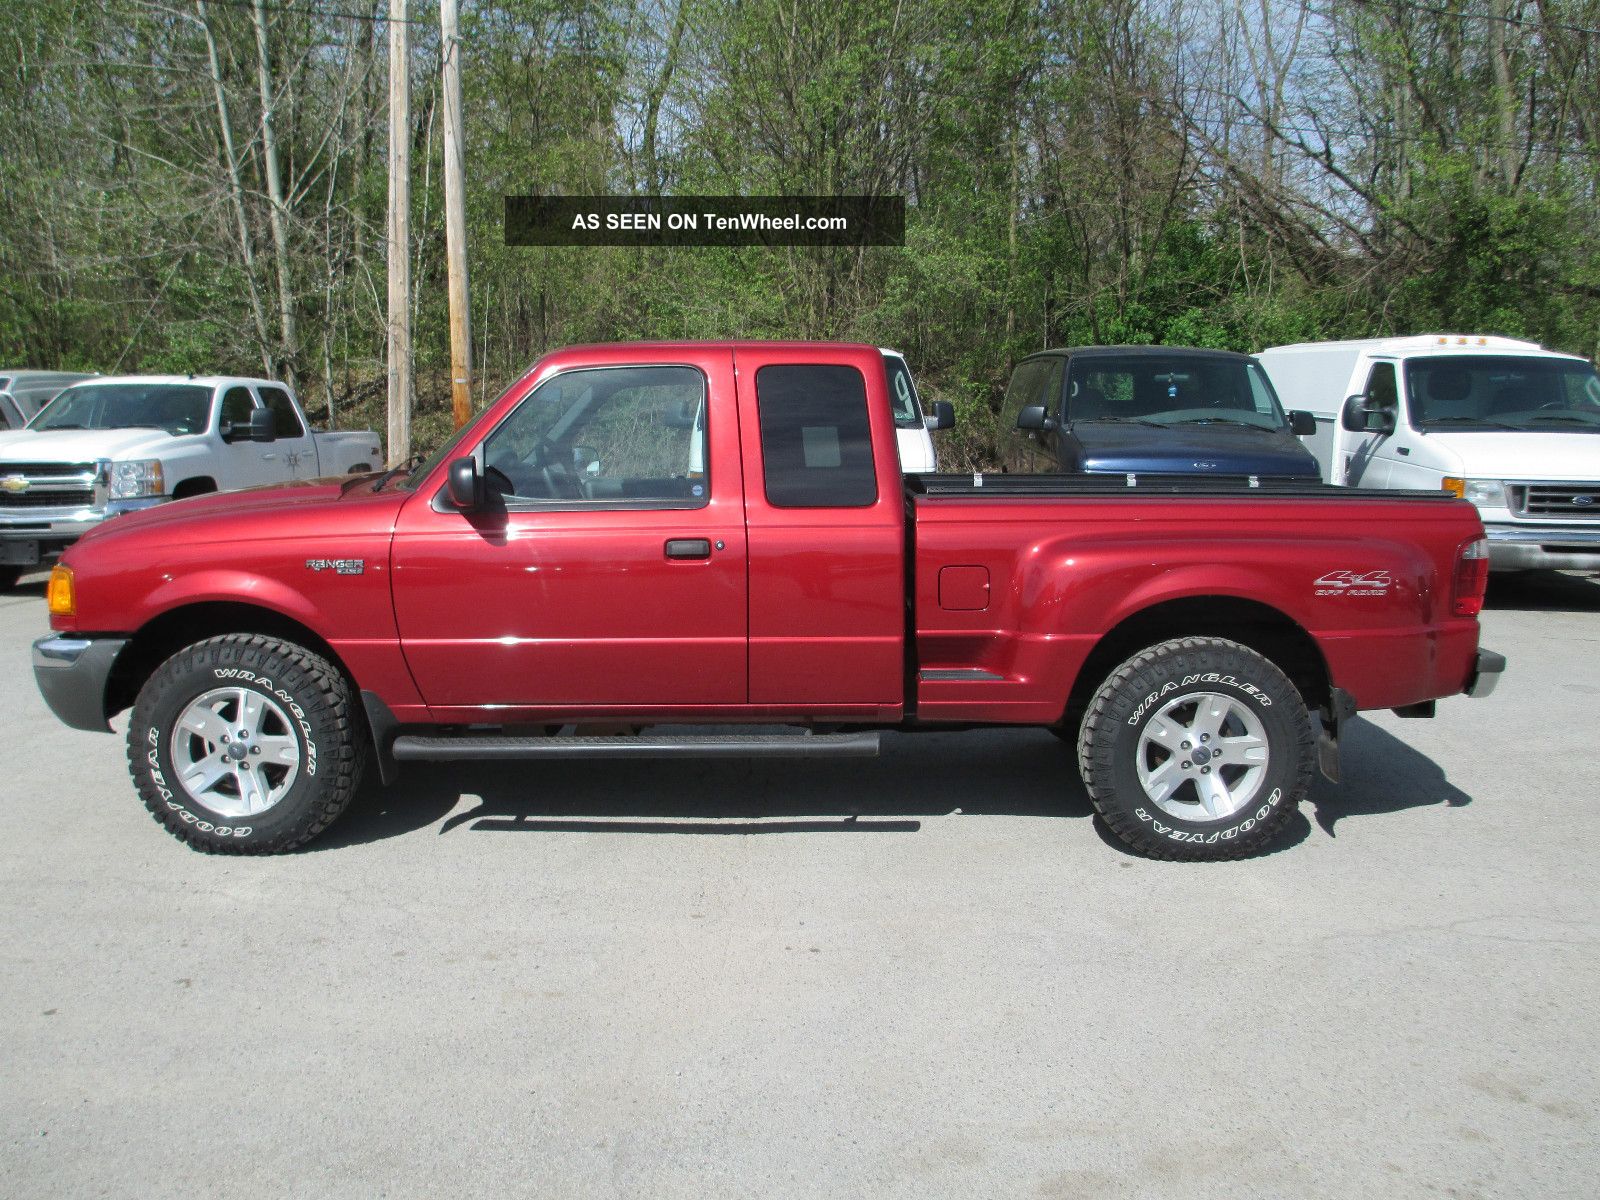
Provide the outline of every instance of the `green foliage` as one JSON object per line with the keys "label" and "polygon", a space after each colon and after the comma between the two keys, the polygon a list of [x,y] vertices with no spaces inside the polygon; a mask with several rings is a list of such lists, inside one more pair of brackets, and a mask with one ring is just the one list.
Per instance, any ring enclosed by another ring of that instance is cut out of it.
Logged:
{"label": "green foliage", "polygon": [[[1331,0],[1284,69],[1282,135],[1265,135],[1261,42],[1301,7],[1274,2],[1253,19],[1228,0],[1177,8],[1132,0],[472,0],[463,10],[467,196],[477,399],[485,402],[543,352],[563,344],[625,338],[834,337],[894,346],[907,353],[928,397],[951,400],[966,431],[942,443],[957,466],[983,462],[982,431],[1017,357],[1047,345],[1127,342],[1256,349],[1289,341],[1432,330],[1517,334],[1592,355],[1600,341],[1600,81],[1591,47],[1544,32],[1537,22],[1600,25],[1595,0],[1550,0],[1499,32],[1479,17],[1388,0]],[[267,200],[255,30],[248,5],[171,6],[65,1],[0,7],[0,355],[7,363],[113,370],[292,372],[315,410],[330,401],[341,420],[382,425],[388,32],[346,4],[269,5],[274,128],[290,186],[280,249]],[[882,193],[908,198],[906,245],[858,250],[505,247],[499,223],[505,194],[635,191],[690,193]],[[430,5],[414,5],[412,154],[416,365],[420,399],[413,443],[424,448],[447,433],[448,362],[437,34]],[[212,35],[240,184],[231,183],[205,33]],[[293,341],[279,318],[281,248]]]}

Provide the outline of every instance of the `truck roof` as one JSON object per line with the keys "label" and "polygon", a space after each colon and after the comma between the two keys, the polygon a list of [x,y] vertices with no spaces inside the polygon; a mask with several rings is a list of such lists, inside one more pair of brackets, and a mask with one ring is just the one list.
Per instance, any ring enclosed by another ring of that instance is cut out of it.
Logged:
{"label": "truck roof", "polygon": [[588,353],[603,352],[609,354],[626,353],[636,351],[667,351],[679,349],[791,349],[804,350],[833,349],[882,353],[882,348],[861,342],[796,339],[678,339],[674,340],[644,340],[568,345],[552,350],[549,354]]}
{"label": "truck roof", "polygon": [[1209,348],[1140,344],[1136,345],[1099,345],[1052,348],[1036,352],[1024,357],[1033,358],[1048,356],[1096,356],[1100,355],[1169,357],[1184,356],[1246,360],[1251,356],[1228,350]]}
{"label": "truck roof", "polygon": [[1384,337],[1322,342],[1305,342],[1270,348],[1261,353],[1305,353],[1335,350],[1368,351],[1387,353],[1424,354],[1493,353],[1532,354],[1574,358],[1578,356],[1547,349],[1535,342],[1493,335],[1425,334],[1400,337]]}
{"label": "truck roof", "polygon": [[224,385],[269,385],[287,389],[288,385],[280,381],[257,377],[245,377],[221,375],[172,375],[137,374],[116,376],[95,376],[83,382],[95,384],[146,384],[169,385],[188,384],[215,388]]}

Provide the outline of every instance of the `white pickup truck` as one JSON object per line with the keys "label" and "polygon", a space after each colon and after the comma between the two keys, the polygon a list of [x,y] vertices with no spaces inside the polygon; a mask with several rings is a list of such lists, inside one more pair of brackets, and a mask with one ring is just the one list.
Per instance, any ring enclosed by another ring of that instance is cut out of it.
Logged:
{"label": "white pickup truck", "polygon": [[383,465],[379,436],[372,432],[313,432],[297,400],[285,385],[270,380],[235,377],[128,376],[90,379],[62,391],[24,429],[0,434],[0,591],[12,586],[22,571],[50,560],[90,528],[120,513],[203,493],[379,469]]}

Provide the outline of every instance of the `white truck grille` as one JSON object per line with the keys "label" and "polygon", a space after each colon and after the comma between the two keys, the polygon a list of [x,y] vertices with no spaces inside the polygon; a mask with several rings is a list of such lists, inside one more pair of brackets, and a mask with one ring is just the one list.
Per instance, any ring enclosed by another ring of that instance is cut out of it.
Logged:
{"label": "white truck grille", "polygon": [[1516,516],[1534,518],[1553,518],[1600,521],[1600,482],[1579,482],[1575,483],[1523,483],[1510,485],[1512,510]]}

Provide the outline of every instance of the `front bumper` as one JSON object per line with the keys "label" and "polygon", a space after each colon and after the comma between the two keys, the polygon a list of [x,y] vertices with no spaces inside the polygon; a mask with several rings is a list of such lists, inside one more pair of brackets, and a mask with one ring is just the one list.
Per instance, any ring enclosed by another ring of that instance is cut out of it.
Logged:
{"label": "front bumper", "polygon": [[125,638],[86,638],[52,634],[33,643],[32,660],[36,682],[49,708],[68,727],[90,731],[109,732],[110,726],[105,711],[106,684],[117,657],[129,641]]}
{"label": "front bumper", "polygon": [[171,498],[163,496],[110,501],[102,508],[93,507],[33,508],[0,509],[0,563],[23,566],[39,565],[55,558],[71,543],[106,520],[126,512],[136,511],[167,502]]}
{"label": "front bumper", "polygon": [[1489,542],[1491,570],[1551,569],[1556,570],[1600,570],[1600,529],[1552,525],[1530,526],[1520,523],[1516,525],[1486,524],[1486,534]]}
{"label": "front bumper", "polygon": [[1491,651],[1480,649],[1477,654],[1474,670],[1464,690],[1465,694],[1473,698],[1483,698],[1491,694],[1505,668],[1507,660],[1504,656]]}

